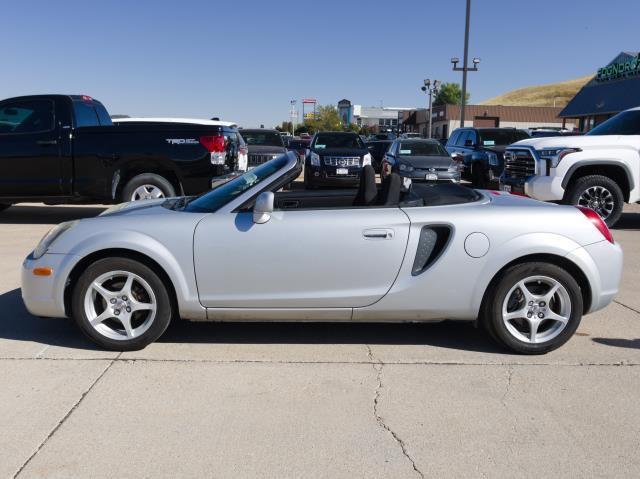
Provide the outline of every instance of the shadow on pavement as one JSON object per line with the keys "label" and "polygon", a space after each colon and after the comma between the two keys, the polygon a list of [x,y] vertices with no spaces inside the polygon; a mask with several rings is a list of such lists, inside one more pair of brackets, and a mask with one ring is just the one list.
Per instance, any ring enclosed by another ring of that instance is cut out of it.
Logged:
{"label": "shadow on pavement", "polygon": [[[158,342],[168,343],[303,344],[356,344],[421,345],[488,353],[505,353],[469,322],[449,322],[416,324],[342,323],[201,323],[185,321],[174,321]],[[34,317],[27,312],[22,301],[19,288],[0,295],[0,339],[36,342],[60,347],[95,350],[99,349],[84,336],[71,320]]]}
{"label": "shadow on pavement", "polygon": [[16,205],[0,213],[0,224],[56,224],[67,221],[91,217],[95,217],[106,209],[106,207],[92,206],[82,207],[84,206],[53,206],[39,205],[35,206],[31,205]]}
{"label": "shadow on pavement", "polygon": [[640,349],[640,338],[634,339],[612,338],[591,338],[596,343],[609,346],[625,348],[634,349]]}
{"label": "shadow on pavement", "polygon": [[636,231],[640,230],[640,213],[628,212],[623,212],[622,216],[612,229],[615,230],[621,230]]}

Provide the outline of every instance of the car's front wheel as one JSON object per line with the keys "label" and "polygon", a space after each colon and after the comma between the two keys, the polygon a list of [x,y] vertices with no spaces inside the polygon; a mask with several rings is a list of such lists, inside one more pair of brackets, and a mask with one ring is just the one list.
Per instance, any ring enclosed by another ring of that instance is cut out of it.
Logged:
{"label": "car's front wheel", "polygon": [[95,262],[82,273],[73,289],[72,302],[72,316],[82,331],[91,339],[106,350],[129,351],[142,349],[160,337],[169,325],[172,317],[171,301],[167,289],[156,272],[144,264],[128,258],[107,258]]}
{"label": "car's front wheel", "polygon": [[568,341],[579,325],[583,311],[583,304],[581,290],[575,279],[565,270],[553,264],[538,262],[518,264],[506,270],[486,297],[481,320],[485,328],[498,342],[515,352],[523,354],[542,354],[556,349]]}
{"label": "car's front wheel", "polygon": [[565,203],[589,208],[597,212],[610,228],[618,221],[622,214],[624,203],[624,195],[621,188],[615,181],[608,177],[601,175],[589,175],[578,179],[568,189],[565,195]]}

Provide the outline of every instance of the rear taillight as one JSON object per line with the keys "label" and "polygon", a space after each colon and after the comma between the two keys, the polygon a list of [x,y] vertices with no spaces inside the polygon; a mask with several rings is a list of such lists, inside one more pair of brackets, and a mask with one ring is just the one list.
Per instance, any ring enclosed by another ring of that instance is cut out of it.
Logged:
{"label": "rear taillight", "polygon": [[598,213],[591,209],[584,207],[576,206],[598,230],[603,236],[606,240],[613,244],[614,240],[612,235],[609,229]]}
{"label": "rear taillight", "polygon": [[224,165],[226,158],[225,137],[222,135],[217,135],[215,136],[203,136],[199,138],[200,143],[210,152],[211,163],[215,165]]}

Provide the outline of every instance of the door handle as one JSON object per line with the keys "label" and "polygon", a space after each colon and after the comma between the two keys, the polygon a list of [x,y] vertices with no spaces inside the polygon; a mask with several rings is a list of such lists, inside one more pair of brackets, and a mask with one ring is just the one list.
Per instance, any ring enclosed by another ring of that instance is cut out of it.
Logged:
{"label": "door handle", "polygon": [[390,229],[381,228],[377,229],[369,229],[363,231],[363,238],[371,240],[389,240],[393,239],[394,235],[394,230]]}
{"label": "door handle", "polygon": [[57,140],[38,140],[36,143],[37,145],[42,146],[46,146],[57,145]]}
{"label": "door handle", "polygon": [[299,201],[295,200],[286,200],[281,203],[281,207],[284,208],[298,208],[299,206]]}

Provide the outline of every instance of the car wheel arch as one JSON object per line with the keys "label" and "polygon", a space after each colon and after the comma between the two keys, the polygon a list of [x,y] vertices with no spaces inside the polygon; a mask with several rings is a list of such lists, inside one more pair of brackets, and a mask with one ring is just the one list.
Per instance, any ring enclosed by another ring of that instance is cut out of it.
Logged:
{"label": "car wheel arch", "polygon": [[132,161],[119,165],[112,178],[112,191],[113,199],[118,198],[129,181],[138,175],[150,173],[158,175],[169,181],[178,195],[184,195],[183,181],[182,177],[176,168],[172,165],[161,162],[151,162],[144,160],[132,160]]}
{"label": "car wheel arch", "polygon": [[627,165],[616,160],[581,160],[570,167],[564,176],[561,183],[566,195],[572,185],[578,180],[583,177],[591,175],[600,175],[608,177],[618,183],[624,194],[625,201],[628,202],[630,193],[635,187],[635,185],[632,172]]}
{"label": "car wheel arch", "polygon": [[592,300],[592,293],[590,284],[584,271],[575,263],[564,256],[554,254],[542,253],[535,253],[519,257],[502,266],[493,276],[486,288],[483,295],[479,310],[479,317],[484,314],[485,309],[489,300],[505,271],[517,265],[527,263],[537,262],[553,264],[562,268],[572,275],[580,287],[583,301],[583,314],[587,314],[591,306]]}
{"label": "car wheel arch", "polygon": [[125,258],[140,262],[154,271],[160,277],[167,288],[173,309],[177,317],[179,311],[176,291],[174,283],[164,267],[148,255],[131,249],[123,248],[107,248],[97,250],[81,258],[73,267],[66,279],[64,293],[64,305],[67,316],[71,315],[71,303],[74,286],[82,273],[88,266],[97,261],[107,258]]}

